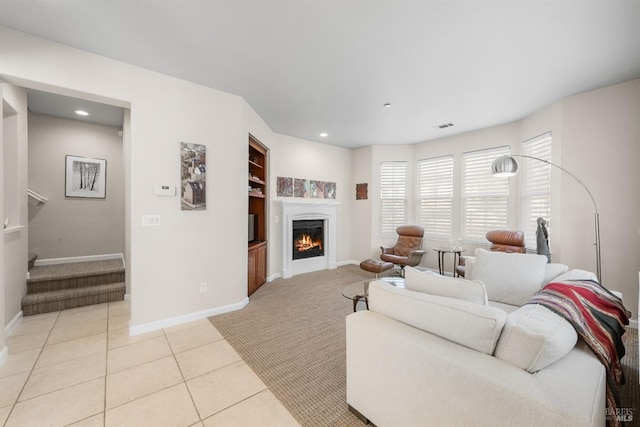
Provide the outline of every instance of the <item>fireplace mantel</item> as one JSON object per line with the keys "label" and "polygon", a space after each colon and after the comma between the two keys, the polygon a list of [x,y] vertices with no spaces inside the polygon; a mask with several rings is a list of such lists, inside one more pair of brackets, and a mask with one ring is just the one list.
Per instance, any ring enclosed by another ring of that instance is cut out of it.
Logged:
{"label": "fireplace mantel", "polygon": [[[283,278],[288,278],[298,274],[326,269],[337,269],[336,253],[337,237],[336,227],[337,223],[337,208],[342,202],[328,200],[310,201],[312,200],[298,201],[282,200],[282,219],[283,237],[282,242]],[[293,260],[292,242],[293,238],[292,227],[294,220],[310,220],[316,219],[325,221],[325,256],[306,259]]]}

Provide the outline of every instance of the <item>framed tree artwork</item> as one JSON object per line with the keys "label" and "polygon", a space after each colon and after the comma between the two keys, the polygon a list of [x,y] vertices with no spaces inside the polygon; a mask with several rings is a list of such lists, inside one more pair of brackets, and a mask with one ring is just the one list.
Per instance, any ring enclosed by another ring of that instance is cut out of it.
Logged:
{"label": "framed tree artwork", "polygon": [[106,159],[97,159],[70,155],[66,155],[65,183],[65,197],[90,198],[95,198],[102,199],[106,198]]}

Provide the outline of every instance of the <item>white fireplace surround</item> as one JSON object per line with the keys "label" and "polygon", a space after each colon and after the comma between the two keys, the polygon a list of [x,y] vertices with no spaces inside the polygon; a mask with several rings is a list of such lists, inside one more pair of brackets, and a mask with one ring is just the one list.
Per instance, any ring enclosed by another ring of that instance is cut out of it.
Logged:
{"label": "white fireplace surround", "polygon": [[[282,217],[283,237],[282,241],[283,251],[283,278],[289,278],[295,275],[315,271],[337,268],[336,254],[337,240],[336,224],[337,220],[337,208],[341,202],[333,201],[288,201],[282,200]],[[293,250],[292,246],[293,236],[292,223],[296,220],[324,220],[324,256],[305,259],[293,260]]]}

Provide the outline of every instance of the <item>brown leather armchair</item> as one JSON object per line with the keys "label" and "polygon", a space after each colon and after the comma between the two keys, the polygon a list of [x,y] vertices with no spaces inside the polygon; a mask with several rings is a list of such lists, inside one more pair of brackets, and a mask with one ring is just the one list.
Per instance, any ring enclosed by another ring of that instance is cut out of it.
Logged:
{"label": "brown leather armchair", "polygon": [[[525,238],[523,231],[499,230],[492,230],[487,233],[486,237],[491,243],[489,250],[494,251],[499,251],[509,253],[526,253],[524,237]],[[455,266],[455,270],[458,275],[464,277],[465,275],[465,257],[460,257],[459,265]]]}
{"label": "brown leather armchair", "polygon": [[423,242],[424,230],[423,226],[409,225],[397,227],[396,232],[398,235],[398,239],[395,245],[391,247],[381,246],[381,252],[380,259],[394,264],[400,266],[402,278],[404,276],[404,266],[414,266],[419,265],[426,251],[422,249]]}

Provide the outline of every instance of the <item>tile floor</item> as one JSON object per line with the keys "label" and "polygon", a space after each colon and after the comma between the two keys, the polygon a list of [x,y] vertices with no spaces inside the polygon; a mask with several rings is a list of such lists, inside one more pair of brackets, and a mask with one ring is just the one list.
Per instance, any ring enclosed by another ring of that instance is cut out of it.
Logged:
{"label": "tile floor", "polygon": [[296,421],[207,319],[132,337],[128,332],[129,302],[122,301],[23,318],[7,339],[9,356],[0,370],[0,425],[8,427],[73,426],[136,426],[200,426],[299,426]]}

